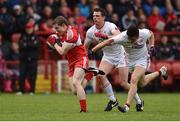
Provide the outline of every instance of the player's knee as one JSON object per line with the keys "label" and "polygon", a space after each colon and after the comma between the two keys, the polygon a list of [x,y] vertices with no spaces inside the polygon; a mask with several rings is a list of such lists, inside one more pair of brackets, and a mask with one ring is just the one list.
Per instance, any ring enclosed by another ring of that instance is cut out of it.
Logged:
{"label": "player's knee", "polygon": [[81,84],[81,83],[77,81],[73,81],[73,86],[76,90]]}
{"label": "player's knee", "polygon": [[76,87],[75,89],[74,84],[71,88],[71,90],[75,95],[76,93]]}
{"label": "player's knee", "polygon": [[109,82],[105,76],[98,76],[99,79],[102,86],[103,87],[109,83]]}
{"label": "player's knee", "polygon": [[132,75],[130,83],[132,84],[136,84],[137,86],[138,82],[138,78],[137,77],[133,77]]}
{"label": "player's knee", "polygon": [[138,87],[136,83],[130,83],[130,89],[136,89],[136,91]]}
{"label": "player's knee", "polygon": [[73,82],[76,82],[81,80],[82,78],[83,80],[82,76],[73,76]]}
{"label": "player's knee", "polygon": [[73,86],[72,88],[71,86],[71,90],[74,95],[77,95],[77,92],[75,87]]}

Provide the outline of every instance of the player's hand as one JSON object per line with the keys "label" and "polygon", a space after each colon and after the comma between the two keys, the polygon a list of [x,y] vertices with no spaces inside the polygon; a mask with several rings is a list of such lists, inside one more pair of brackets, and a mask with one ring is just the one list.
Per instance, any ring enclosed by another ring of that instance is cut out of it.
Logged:
{"label": "player's hand", "polygon": [[88,51],[88,55],[93,56],[94,54],[94,53],[90,48]]}
{"label": "player's hand", "polygon": [[108,35],[98,32],[97,33],[96,31],[95,36],[100,38],[103,39],[108,39]]}
{"label": "player's hand", "polygon": [[56,34],[51,34],[53,35],[50,35],[47,39],[46,43],[53,49],[55,49],[54,46],[56,43],[60,46],[62,46],[62,44],[59,38]]}
{"label": "player's hand", "polygon": [[88,56],[90,59],[94,59],[95,57],[95,53],[91,50],[93,49],[88,49]]}
{"label": "player's hand", "polygon": [[150,50],[150,55],[151,57],[156,56],[156,50],[154,46],[151,46],[149,52]]}

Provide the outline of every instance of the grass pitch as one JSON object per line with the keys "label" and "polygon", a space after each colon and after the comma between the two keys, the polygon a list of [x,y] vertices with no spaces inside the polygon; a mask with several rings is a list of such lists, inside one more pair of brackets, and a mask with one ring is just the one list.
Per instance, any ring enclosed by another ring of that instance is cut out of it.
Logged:
{"label": "grass pitch", "polygon": [[[71,121],[92,121],[90,120],[97,121],[130,121],[128,120],[134,121],[138,120],[139,121],[155,121],[153,120],[160,121],[167,121],[171,120],[180,121],[180,93],[156,93],[150,94],[148,93],[144,94],[140,94],[145,102],[144,112],[135,112],[135,103],[133,103],[129,112],[127,113],[122,113],[115,109],[110,112],[104,112],[103,110],[106,105],[108,100],[105,94],[87,94],[88,106],[88,113],[79,113],[79,104],[77,100],[76,96],[69,93],[64,93],[62,94],[52,94],[48,95],[42,94],[37,94],[33,96],[28,95],[17,96],[14,94],[0,94],[0,120],[14,120],[16,121],[23,120],[23,121],[28,120],[28,121],[37,120],[45,121],[46,120],[51,121],[55,120],[64,121],[68,120]],[[115,94],[121,104],[125,102],[125,99],[127,95],[126,93],[122,93],[118,94]]]}

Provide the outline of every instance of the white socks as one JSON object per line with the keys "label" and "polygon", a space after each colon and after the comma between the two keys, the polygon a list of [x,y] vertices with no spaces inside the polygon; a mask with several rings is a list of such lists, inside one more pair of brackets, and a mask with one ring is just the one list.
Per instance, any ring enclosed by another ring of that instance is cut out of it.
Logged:
{"label": "white socks", "polygon": [[104,88],[104,90],[111,101],[115,102],[116,100],[116,99],[113,92],[112,87],[112,86],[109,82],[109,85]]}
{"label": "white socks", "polygon": [[136,93],[134,98],[136,102],[136,104],[141,104],[141,100],[138,94]]}

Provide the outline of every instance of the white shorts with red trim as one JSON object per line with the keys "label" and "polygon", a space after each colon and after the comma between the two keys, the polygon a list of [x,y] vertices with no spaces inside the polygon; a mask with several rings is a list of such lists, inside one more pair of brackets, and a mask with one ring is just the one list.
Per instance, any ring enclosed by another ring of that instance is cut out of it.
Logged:
{"label": "white shorts with red trim", "polygon": [[121,55],[109,56],[104,55],[102,58],[102,61],[106,61],[115,66],[116,68],[121,67],[126,67],[127,66],[127,62],[126,57],[125,55]]}

